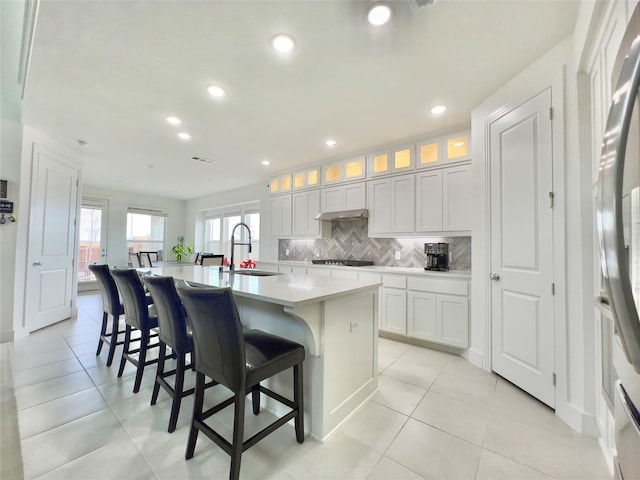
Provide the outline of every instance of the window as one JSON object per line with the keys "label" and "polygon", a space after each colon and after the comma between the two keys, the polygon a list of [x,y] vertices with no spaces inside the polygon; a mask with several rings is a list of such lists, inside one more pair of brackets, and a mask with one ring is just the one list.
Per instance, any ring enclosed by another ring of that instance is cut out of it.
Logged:
{"label": "window", "polygon": [[164,246],[166,215],[162,212],[130,208],[127,214],[127,232],[126,230],[128,252],[155,251],[163,252]]}
{"label": "window", "polygon": [[[248,259],[259,260],[260,215],[258,206],[254,203],[243,207],[237,206],[205,215],[204,242],[204,251],[216,254],[222,253],[230,262],[231,252],[231,233],[235,225],[241,222],[247,223],[251,232],[252,253],[248,252],[248,246],[241,245],[235,246],[234,260],[236,264]],[[246,229],[239,227],[236,231],[236,242],[247,243],[248,237]]]}

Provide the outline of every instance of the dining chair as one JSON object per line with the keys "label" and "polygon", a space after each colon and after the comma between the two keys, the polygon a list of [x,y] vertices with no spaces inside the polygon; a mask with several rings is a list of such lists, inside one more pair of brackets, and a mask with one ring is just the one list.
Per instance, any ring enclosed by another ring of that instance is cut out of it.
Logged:
{"label": "dining chair", "polygon": [[132,253],[129,253],[129,261],[131,265],[132,268],[142,268],[142,265],[139,253],[134,252],[130,252]]}
{"label": "dining chair", "polygon": [[[176,291],[174,278],[168,276],[144,276],[143,280],[153,299],[157,314],[160,346],[156,377],[150,404],[155,406],[161,386],[172,398],[172,404],[168,429],[169,434],[175,430],[179,413],[182,398],[194,393],[194,388],[184,389],[185,371],[193,366],[193,341],[188,332],[187,322],[183,305]],[[166,371],[166,360],[172,357],[166,354],[167,346],[170,347],[176,358],[176,368]],[[167,380],[170,376],[175,376],[173,387]],[[210,382],[206,387],[215,385],[215,382]],[[188,355],[190,363],[186,364]]]}
{"label": "dining chair", "polygon": [[224,255],[220,254],[203,254],[201,257],[201,266],[222,266],[224,259]]}
{"label": "dining chair", "polygon": [[[109,345],[108,357],[106,365],[111,367],[115,351],[117,345],[122,345],[125,341],[119,341],[119,334],[125,333],[125,330],[120,330],[119,324],[120,316],[124,314],[124,307],[120,301],[118,291],[114,280],[110,272],[109,266],[105,264],[90,264],[88,267],[95,277],[101,294],[103,306],[103,314],[99,341],[96,356],[100,355],[104,342]],[[111,331],[107,333],[108,327],[108,316],[112,315],[112,322]]]}
{"label": "dining chair", "polygon": [[[176,288],[192,327],[196,366],[196,382],[194,408],[185,456],[188,460],[193,457],[198,435],[201,431],[231,457],[229,479],[238,480],[242,453],[293,418],[297,443],[304,443],[303,363],[306,351],[302,345],[259,330],[243,330],[231,288],[198,288],[189,286],[183,281],[178,281]],[[252,394],[253,413],[258,415],[260,406],[259,395],[263,393],[286,406],[291,410],[248,439],[244,440],[245,397],[248,393]],[[234,405],[234,424],[231,443],[205,423],[206,419],[230,405]],[[263,386],[260,382],[293,367],[293,401]],[[227,387],[234,395],[203,412],[205,376]]]}
{"label": "dining chair", "polygon": [[[118,377],[122,376],[127,360],[136,366],[136,375],[133,392],[138,393],[145,367],[157,363],[158,359],[147,360],[147,353],[150,348],[159,347],[159,342],[152,344],[151,340],[159,335],[151,330],[157,328],[158,323],[154,305],[149,305],[140,277],[137,271],[133,269],[115,269],[111,272],[122,299],[124,307],[126,324],[123,350],[118,373]],[[140,333],[140,338],[132,338],[131,334],[134,329],[138,329]],[[132,348],[132,342],[139,343],[137,348]]]}
{"label": "dining chair", "polygon": [[138,254],[140,259],[141,267],[144,268],[152,268],[152,264],[151,257],[149,252],[142,252]]}

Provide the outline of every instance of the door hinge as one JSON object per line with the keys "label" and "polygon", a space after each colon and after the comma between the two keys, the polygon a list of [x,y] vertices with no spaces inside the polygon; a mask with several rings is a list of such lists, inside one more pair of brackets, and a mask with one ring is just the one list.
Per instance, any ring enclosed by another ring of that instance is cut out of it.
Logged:
{"label": "door hinge", "polygon": [[556,373],[554,373],[556,372],[552,373],[552,380],[553,386],[556,386]]}
{"label": "door hinge", "polygon": [[554,295],[555,295],[555,283],[551,283],[551,294]]}
{"label": "door hinge", "polygon": [[548,195],[550,200],[550,208],[553,208],[554,206],[554,192],[550,191]]}
{"label": "door hinge", "polygon": [[549,119],[552,120],[553,120],[553,107],[549,107]]}
{"label": "door hinge", "polygon": [[76,266],[75,265],[75,259],[72,259],[72,267]]}
{"label": "door hinge", "polygon": [[74,299],[70,300],[70,306],[72,309],[73,305],[73,300]]}
{"label": "door hinge", "polygon": [[79,186],[79,179],[76,179],[76,186]]}

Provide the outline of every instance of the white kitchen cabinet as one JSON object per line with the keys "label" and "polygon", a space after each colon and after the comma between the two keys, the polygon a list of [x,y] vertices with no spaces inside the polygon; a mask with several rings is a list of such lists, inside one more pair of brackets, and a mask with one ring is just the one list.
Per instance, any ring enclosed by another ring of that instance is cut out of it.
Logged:
{"label": "white kitchen cabinet", "polygon": [[406,144],[374,152],[368,155],[368,173],[370,178],[386,175],[394,173],[409,172],[415,168],[415,144]]}
{"label": "white kitchen cabinet", "polygon": [[416,207],[415,211],[416,225],[415,231],[419,234],[427,234],[441,232],[466,232],[471,230],[472,195],[471,172],[471,164],[468,163],[439,169],[427,170],[416,175]]}
{"label": "white kitchen cabinet", "polygon": [[351,181],[361,180],[365,178],[366,174],[366,159],[364,156],[360,156],[344,160],[341,160],[326,164],[322,166],[322,183],[324,186]]}
{"label": "white kitchen cabinet", "polygon": [[436,137],[423,140],[416,143],[416,168],[419,169],[437,166],[441,165],[443,163],[442,142],[442,137]]}
{"label": "white kitchen cabinet", "polygon": [[362,209],[366,208],[366,185],[363,181],[358,183],[349,184],[321,189],[321,211],[326,212],[346,210]]}
{"label": "white kitchen cabinet", "polygon": [[271,197],[270,200],[271,213],[270,218],[270,232],[271,236],[284,237],[291,235],[292,225],[292,198],[290,194],[286,195],[280,195]]}
{"label": "white kitchen cabinet", "polygon": [[471,139],[470,132],[468,129],[467,131],[457,132],[443,137],[443,161],[445,164],[471,160]]}
{"label": "white kitchen cabinet", "polygon": [[320,212],[320,191],[317,190],[301,192],[292,194],[292,237],[327,238],[330,234],[330,224],[316,220],[315,218]]}
{"label": "white kitchen cabinet", "polygon": [[406,311],[407,300],[406,283],[406,277],[398,275],[382,275],[382,282],[380,308],[381,309],[379,330],[401,335],[406,335],[406,324],[407,320]]}
{"label": "white kitchen cabinet", "polygon": [[438,323],[436,311],[436,293],[409,291],[407,294],[408,305],[407,318],[407,335],[411,337],[429,341],[438,341]]}
{"label": "white kitchen cabinet", "polygon": [[368,182],[367,201],[369,212],[369,221],[368,225],[369,237],[378,235],[387,236],[398,234],[413,234],[415,227],[415,182],[414,175],[406,175],[377,180]]}
{"label": "white kitchen cabinet", "polygon": [[469,311],[468,298],[449,295],[436,295],[436,315],[439,329],[437,341],[444,344],[462,348],[468,348],[469,342]]}
{"label": "white kitchen cabinet", "polygon": [[442,230],[443,207],[442,184],[442,169],[424,171],[416,175],[416,231],[421,232],[437,232]]}
{"label": "white kitchen cabinet", "polygon": [[273,194],[277,194],[289,192],[292,190],[292,176],[291,172],[286,174],[283,174],[276,177],[272,177],[270,183],[270,192]]}
{"label": "white kitchen cabinet", "polygon": [[293,172],[292,185],[294,191],[312,188],[316,188],[320,186],[320,167],[309,167],[305,169],[300,171]]}
{"label": "white kitchen cabinet", "polygon": [[471,230],[472,216],[472,198],[471,165],[467,164],[454,167],[448,168],[442,170],[442,205],[443,213],[442,226],[443,231],[462,231]]}

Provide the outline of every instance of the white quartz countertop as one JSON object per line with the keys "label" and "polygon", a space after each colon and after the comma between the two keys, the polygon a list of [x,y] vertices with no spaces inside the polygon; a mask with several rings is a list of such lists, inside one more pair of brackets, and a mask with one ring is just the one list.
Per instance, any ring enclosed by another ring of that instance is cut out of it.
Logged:
{"label": "white quartz countertop", "polygon": [[259,300],[291,307],[304,303],[311,303],[325,300],[330,298],[354,293],[380,286],[379,282],[371,280],[358,280],[322,277],[318,277],[306,275],[282,274],[270,276],[255,276],[224,273],[220,274],[220,268],[216,266],[208,267],[188,264],[184,266],[174,266],[137,269],[142,273],[149,272],[156,275],[165,275],[190,282],[217,287],[231,287],[235,295]]}
{"label": "white quartz countertop", "polygon": [[433,276],[445,278],[452,278],[471,279],[471,271],[459,271],[455,270],[443,271],[428,271],[420,268],[406,267],[382,266],[377,265],[360,267],[312,264],[312,262],[306,261],[288,261],[270,262],[266,261],[257,263],[284,265],[282,266],[299,266],[319,268],[341,269],[386,274],[398,274],[422,276]]}

